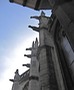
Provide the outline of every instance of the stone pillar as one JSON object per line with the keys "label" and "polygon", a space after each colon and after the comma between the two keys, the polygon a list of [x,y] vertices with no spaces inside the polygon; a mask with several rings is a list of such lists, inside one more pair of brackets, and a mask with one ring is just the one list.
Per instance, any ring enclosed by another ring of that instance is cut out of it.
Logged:
{"label": "stone pillar", "polygon": [[9,80],[13,82],[12,90],[21,90],[20,87],[19,83],[20,77],[18,70],[18,68],[15,73],[14,79],[11,79]]}
{"label": "stone pillar", "polygon": [[[35,43],[33,41],[31,51],[31,55],[28,56],[31,56],[30,71],[29,82],[29,86],[28,90],[39,90],[39,61],[37,59],[37,54],[38,46],[38,42],[37,37]],[[24,55],[27,56],[29,55]],[[28,49],[27,48],[27,50],[28,50]]]}
{"label": "stone pillar", "polygon": [[33,18],[40,20],[39,21],[39,29],[38,27],[34,27],[30,26],[32,29],[39,32],[39,41],[40,43],[38,53],[38,57],[40,65],[40,73],[39,76],[40,74],[39,80],[40,78],[40,84],[41,90],[58,90],[57,82],[56,79],[55,75],[54,66],[52,58],[51,48],[53,48],[53,44],[52,37],[48,30],[48,23],[50,19],[49,17],[46,17],[44,12],[43,11],[39,17],[37,16],[30,17]]}

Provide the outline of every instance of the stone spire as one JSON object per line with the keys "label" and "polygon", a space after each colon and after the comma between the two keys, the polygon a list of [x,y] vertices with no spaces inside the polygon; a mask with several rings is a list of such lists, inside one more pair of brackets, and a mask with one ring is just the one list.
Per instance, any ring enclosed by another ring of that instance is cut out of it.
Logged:
{"label": "stone spire", "polygon": [[[30,65],[30,71],[29,82],[29,86],[28,90],[39,90],[39,63],[37,59],[37,54],[38,46],[38,42],[37,37],[35,43],[33,40],[32,46],[33,47],[29,49],[29,48],[26,50],[31,50],[31,55],[30,56],[31,60]],[[29,55],[24,55],[27,56]]]}
{"label": "stone spire", "polygon": [[19,83],[20,77],[18,69],[16,69],[14,79],[11,79],[9,80],[13,82],[12,90],[20,90],[20,86]]}

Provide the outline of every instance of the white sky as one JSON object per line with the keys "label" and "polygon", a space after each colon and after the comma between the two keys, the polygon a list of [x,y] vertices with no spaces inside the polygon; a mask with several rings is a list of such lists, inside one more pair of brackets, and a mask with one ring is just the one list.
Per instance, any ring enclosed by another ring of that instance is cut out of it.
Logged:
{"label": "white sky", "polygon": [[27,70],[28,68],[22,66],[22,64],[30,63],[30,59],[29,59],[26,57],[24,57],[24,54],[28,54],[29,53],[30,55],[30,52],[25,50],[27,48],[31,47],[33,39],[34,41],[37,35],[38,38],[38,34],[36,34],[32,37],[30,37],[23,41],[21,41],[21,43],[17,46],[15,46],[15,48],[13,50],[11,49],[10,55],[5,57],[6,61],[5,63],[6,69],[2,76],[2,79],[0,79],[0,90],[6,90],[4,89],[8,90],[11,90],[12,84],[13,83],[9,81],[9,79],[13,79],[15,70],[18,69],[19,69],[19,73],[21,74]]}

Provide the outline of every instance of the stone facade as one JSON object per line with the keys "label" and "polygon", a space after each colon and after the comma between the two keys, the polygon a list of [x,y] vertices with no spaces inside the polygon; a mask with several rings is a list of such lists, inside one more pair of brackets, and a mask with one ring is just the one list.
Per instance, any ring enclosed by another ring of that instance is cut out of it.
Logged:
{"label": "stone facade", "polygon": [[[39,75],[39,79],[38,84],[39,82],[39,89],[37,90],[74,90],[74,0],[47,0],[48,3],[49,1],[48,6],[44,6],[47,4],[44,5],[45,0],[40,0],[40,2],[38,3],[39,0],[37,0],[36,4],[31,8],[38,9],[44,9],[51,8],[52,13],[50,17],[46,17],[44,12],[42,12],[40,16],[33,16],[30,18],[34,18],[38,20],[39,20],[39,27],[32,26],[28,26],[39,33],[39,44],[37,50],[36,57],[30,57],[33,55],[24,55],[31,58],[39,60],[38,61],[39,65],[40,66],[36,67],[38,71]],[[29,90],[36,90],[35,87],[31,87],[33,86],[29,87]],[[32,83],[30,83],[28,84],[34,85],[34,82],[33,80],[31,82],[30,80],[28,81]],[[35,69],[30,72],[30,75],[35,73],[32,73]],[[26,2],[25,6],[27,6],[27,3],[29,2]],[[15,85],[19,86],[18,83]],[[15,77],[14,80],[15,82]],[[13,85],[14,87],[14,82]],[[37,83],[35,84],[36,85],[37,85]],[[12,89],[15,90],[17,89]],[[38,69],[39,67],[39,71]],[[33,77],[31,78],[33,79]],[[32,63],[31,64],[32,66]]]}

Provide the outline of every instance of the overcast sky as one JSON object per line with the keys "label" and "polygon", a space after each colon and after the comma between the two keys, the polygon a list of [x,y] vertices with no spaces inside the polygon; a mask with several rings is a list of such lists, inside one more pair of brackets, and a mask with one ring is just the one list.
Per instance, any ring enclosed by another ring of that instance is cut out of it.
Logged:
{"label": "overcast sky", "polygon": [[[25,57],[24,58],[24,54],[27,54],[31,52],[25,51],[26,48],[31,47],[33,41],[35,41],[35,38],[38,37],[38,33],[33,31],[29,28],[27,27],[30,25],[37,26],[38,22],[38,21],[30,19],[30,16],[37,15],[39,16],[41,11],[36,11],[29,8],[24,7],[19,5],[10,3],[9,0],[0,0],[0,90],[11,90],[12,86],[12,82],[9,81],[9,79],[14,78],[14,73],[16,69],[19,69],[19,73],[21,74],[29,68],[23,67],[22,68],[22,64],[27,63],[31,62],[29,61],[31,60]],[[45,11],[46,13],[46,15],[50,15],[50,11]]]}

